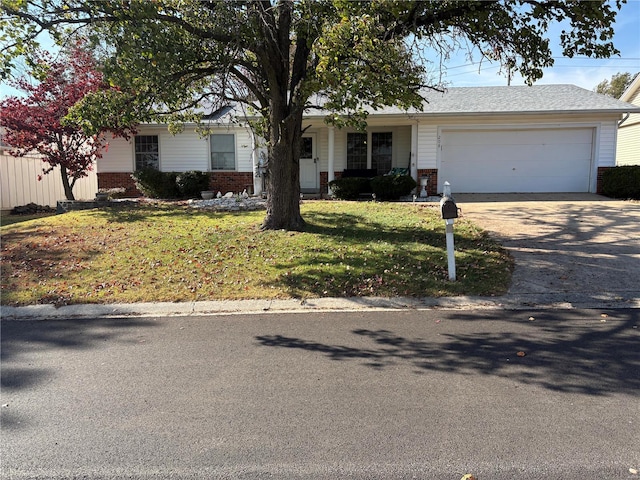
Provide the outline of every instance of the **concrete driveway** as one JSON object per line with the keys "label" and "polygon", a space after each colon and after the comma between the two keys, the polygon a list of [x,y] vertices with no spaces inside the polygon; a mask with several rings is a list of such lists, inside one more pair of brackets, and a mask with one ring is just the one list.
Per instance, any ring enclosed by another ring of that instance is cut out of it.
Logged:
{"label": "concrete driveway", "polygon": [[505,299],[508,303],[517,302],[527,305],[552,304],[571,304],[568,306],[615,306],[640,307],[640,202],[619,201],[593,194],[461,194],[455,196],[462,216],[480,225],[507,248],[515,259],[516,265],[510,289]]}

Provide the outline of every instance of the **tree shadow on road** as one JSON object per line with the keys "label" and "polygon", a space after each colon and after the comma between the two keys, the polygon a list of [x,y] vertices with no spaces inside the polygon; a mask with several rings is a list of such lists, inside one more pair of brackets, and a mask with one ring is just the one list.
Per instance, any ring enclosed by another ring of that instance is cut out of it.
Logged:
{"label": "tree shadow on road", "polygon": [[[555,319],[539,322],[524,331],[510,328],[507,321],[503,331],[441,333],[429,340],[405,337],[385,329],[356,329],[351,331],[355,343],[362,345],[362,338],[370,340],[370,346],[333,345],[280,335],[256,336],[261,346],[303,350],[317,353],[335,361],[358,361],[365,366],[381,371],[391,368],[408,367],[418,373],[437,372],[451,374],[502,377],[521,383],[554,391],[597,396],[605,396],[615,393],[624,393],[637,396],[640,392],[640,356],[638,352],[638,334],[639,312],[630,310],[622,319],[603,323],[595,319],[580,325],[563,323]],[[456,321],[480,320],[471,313],[456,316]]]}
{"label": "tree shadow on road", "polygon": [[48,351],[73,350],[84,350],[104,347],[109,341],[132,342],[133,340],[129,335],[132,329],[155,326],[156,323],[141,319],[93,319],[89,320],[64,320],[47,322],[41,321],[4,321],[0,322],[1,332],[1,346],[0,359],[3,364],[0,384],[4,392],[19,389],[30,388],[50,378],[54,373],[46,370],[30,368],[28,363],[22,363],[23,359],[27,359],[34,353],[42,354]]}

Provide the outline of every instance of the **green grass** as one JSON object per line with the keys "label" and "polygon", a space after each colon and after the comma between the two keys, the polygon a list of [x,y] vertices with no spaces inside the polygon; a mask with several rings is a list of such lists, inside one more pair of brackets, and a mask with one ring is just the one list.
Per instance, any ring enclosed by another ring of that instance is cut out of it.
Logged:
{"label": "green grass", "polygon": [[217,213],[175,205],[152,205],[113,209],[79,211],[2,226],[2,261],[1,284],[2,303],[6,305],[96,303],[274,298],[302,298],[332,296],[411,296],[492,295],[504,293],[508,287],[512,268],[512,258],[476,226],[463,219],[455,222],[457,282],[448,281],[444,224],[434,206],[423,204],[312,201],[302,204],[302,214],[308,224],[305,232],[259,231],[265,212]]}
{"label": "green grass", "polygon": [[43,218],[55,215],[55,213],[39,213],[41,214],[25,215],[11,215],[9,214],[0,216],[0,226],[5,226],[23,222],[35,219]]}

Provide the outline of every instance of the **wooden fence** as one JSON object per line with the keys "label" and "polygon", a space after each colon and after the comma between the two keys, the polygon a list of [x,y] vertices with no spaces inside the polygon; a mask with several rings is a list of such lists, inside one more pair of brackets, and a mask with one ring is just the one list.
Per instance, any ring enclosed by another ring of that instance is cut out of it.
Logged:
{"label": "wooden fence", "polygon": [[[42,171],[47,165],[39,157],[13,157],[4,152],[0,152],[0,161],[1,211],[10,210],[16,206],[24,205],[31,203],[55,207],[58,200],[64,200],[65,198],[59,167],[46,175],[42,176],[42,180],[38,181],[38,175],[42,175]],[[88,176],[77,181],[73,191],[77,200],[90,199],[94,198],[98,188],[97,183],[97,176],[94,169]]]}

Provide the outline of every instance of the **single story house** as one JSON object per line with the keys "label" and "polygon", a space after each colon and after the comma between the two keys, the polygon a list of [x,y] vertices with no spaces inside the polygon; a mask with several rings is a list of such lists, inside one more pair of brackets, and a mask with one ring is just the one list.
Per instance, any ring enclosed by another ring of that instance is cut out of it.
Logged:
{"label": "single story house", "polygon": [[[624,165],[640,165],[640,114],[636,113],[630,113],[620,122],[618,132],[618,139],[616,157],[616,164],[621,166]],[[640,72],[619,99],[640,108]]]}
{"label": "single story house", "polygon": [[[423,108],[413,112],[391,107],[370,113],[366,133],[347,128],[339,129],[325,124],[323,111],[312,111],[303,118],[304,138],[300,170],[302,192],[327,192],[327,183],[347,170],[372,169],[384,174],[393,168],[408,168],[415,180],[427,182],[429,195],[442,192],[444,182],[448,180],[454,193],[562,192],[599,192],[599,176],[604,169],[615,166],[618,124],[626,114],[640,114],[640,107],[571,85],[523,86],[449,88],[444,93],[428,90]],[[114,139],[97,166],[99,188],[125,187],[134,188],[130,176],[134,169],[151,165],[163,171],[182,171],[197,170],[210,172],[212,189],[220,192],[251,190],[257,193],[262,190],[261,162],[264,158],[264,147],[244,122],[232,120],[234,110],[227,108],[207,118],[213,132],[205,138],[196,133],[194,126],[186,126],[183,133],[173,136],[163,125],[141,125],[137,135],[129,141]]]}

